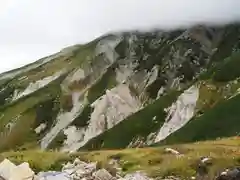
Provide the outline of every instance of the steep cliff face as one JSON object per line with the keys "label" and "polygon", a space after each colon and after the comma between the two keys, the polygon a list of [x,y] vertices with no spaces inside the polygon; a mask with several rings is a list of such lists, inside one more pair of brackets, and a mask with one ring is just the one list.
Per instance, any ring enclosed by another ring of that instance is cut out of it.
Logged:
{"label": "steep cliff face", "polygon": [[[239,62],[239,47],[240,27],[236,24],[222,27],[212,27],[198,26],[188,29],[175,30],[170,32],[158,31],[144,33],[140,32],[128,32],[108,35],[99,38],[87,44],[70,47],[54,55],[40,60],[25,67],[0,75],[0,138],[4,140],[0,142],[0,150],[20,148],[27,148],[39,146],[43,149],[52,148],[58,148],[63,151],[75,152],[79,149],[119,148],[149,145],[166,141],[177,133],[185,134],[182,129],[189,127],[196,128],[194,124],[205,118],[205,113],[210,114],[220,102],[224,105],[233,99],[237,98],[240,86],[239,80],[240,72],[237,66]],[[221,125],[218,137],[236,135],[235,129],[225,130]],[[213,118],[205,125],[209,128],[215,128],[217,123]],[[202,132],[192,132],[190,140],[201,139],[195,137]],[[184,135],[180,141],[186,141]]]}

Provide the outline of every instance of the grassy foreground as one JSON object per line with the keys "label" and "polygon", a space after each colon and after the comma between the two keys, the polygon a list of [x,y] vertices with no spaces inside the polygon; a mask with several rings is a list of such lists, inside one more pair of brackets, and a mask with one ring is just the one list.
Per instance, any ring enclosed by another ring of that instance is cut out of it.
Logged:
{"label": "grassy foreground", "polygon": [[124,172],[132,172],[138,170],[144,170],[150,177],[175,175],[185,178],[196,175],[197,164],[201,156],[207,156],[212,158],[212,164],[209,168],[209,175],[212,177],[226,168],[240,165],[240,137],[234,137],[213,141],[208,141],[191,144],[174,145],[170,147],[175,149],[185,155],[182,157],[176,157],[175,155],[169,154],[164,151],[164,147],[143,148],[118,150],[110,150],[86,152],[79,152],[71,155],[53,151],[49,152],[45,152],[37,150],[18,152],[5,152],[0,155],[0,161],[4,158],[8,158],[17,164],[25,161],[29,162],[31,166],[35,171],[60,170],[63,164],[78,157],[83,160],[99,162],[101,166],[106,166],[107,162],[112,159],[119,159]]}

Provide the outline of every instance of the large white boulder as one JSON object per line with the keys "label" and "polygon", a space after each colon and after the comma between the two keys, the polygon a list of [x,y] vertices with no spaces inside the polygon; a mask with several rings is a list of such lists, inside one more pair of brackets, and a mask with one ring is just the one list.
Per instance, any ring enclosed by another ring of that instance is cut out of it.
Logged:
{"label": "large white boulder", "polygon": [[23,163],[18,166],[17,166],[7,159],[5,159],[0,165],[0,177],[2,177],[7,180],[32,180],[34,176],[35,173],[30,168],[28,163]]}
{"label": "large white boulder", "polygon": [[16,165],[12,163],[12,162],[7,159],[3,160],[0,164],[0,176],[7,180],[8,180],[16,167]]}
{"label": "large white boulder", "polygon": [[29,164],[25,162],[25,163],[20,164],[20,165],[15,167],[13,170],[12,174],[10,176],[9,180],[32,180],[35,174],[29,166]]}

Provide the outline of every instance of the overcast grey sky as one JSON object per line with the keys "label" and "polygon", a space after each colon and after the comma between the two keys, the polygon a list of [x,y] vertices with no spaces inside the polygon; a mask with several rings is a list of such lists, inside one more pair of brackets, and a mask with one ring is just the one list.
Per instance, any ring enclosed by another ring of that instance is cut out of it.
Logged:
{"label": "overcast grey sky", "polygon": [[55,52],[67,46],[83,42],[89,41],[109,31],[140,29],[144,30],[157,27],[162,28],[166,28],[192,24],[192,23],[203,22],[223,23],[238,20],[240,20],[240,0],[0,0],[0,57],[1,63],[0,68],[0,72],[6,71],[23,65]]}

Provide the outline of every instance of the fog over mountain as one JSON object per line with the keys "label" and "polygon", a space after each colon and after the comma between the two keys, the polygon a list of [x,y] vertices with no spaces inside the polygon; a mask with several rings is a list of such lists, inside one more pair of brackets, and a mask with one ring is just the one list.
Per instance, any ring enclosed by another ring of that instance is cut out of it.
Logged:
{"label": "fog over mountain", "polygon": [[0,53],[1,63],[0,72],[6,71],[24,65],[42,57],[55,52],[67,46],[79,43],[84,43],[110,31],[132,30],[134,29],[147,30],[153,28],[173,28],[181,26],[187,26],[198,23],[215,23],[220,24],[240,20],[240,11],[238,11],[240,4],[240,0],[221,0],[221,4],[218,0],[159,0],[117,0],[113,1],[109,0],[100,0],[102,1],[90,0],[86,1],[82,0],[38,0],[34,1],[30,0],[6,0],[0,3]]}

